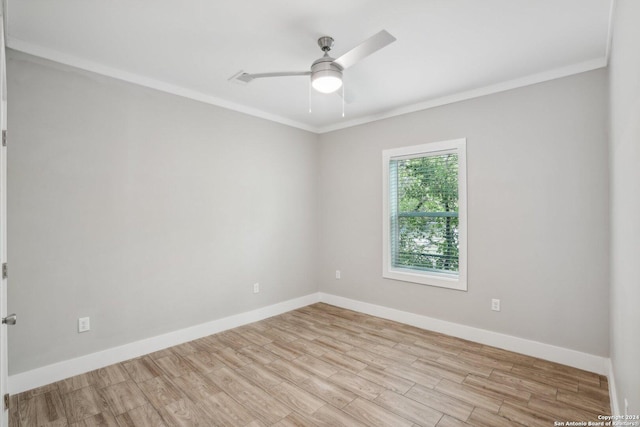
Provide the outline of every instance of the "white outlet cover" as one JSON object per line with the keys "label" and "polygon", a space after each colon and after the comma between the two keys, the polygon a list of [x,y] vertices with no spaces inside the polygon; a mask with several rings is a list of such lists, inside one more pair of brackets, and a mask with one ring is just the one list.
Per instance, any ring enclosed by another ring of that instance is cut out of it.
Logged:
{"label": "white outlet cover", "polygon": [[259,293],[260,291],[260,285],[259,283],[255,283],[253,286],[253,292],[255,293]]}
{"label": "white outlet cover", "polygon": [[494,311],[500,311],[500,300],[498,299],[492,299],[491,302],[491,309]]}
{"label": "white outlet cover", "polygon": [[90,330],[90,318],[88,317],[78,318],[78,331],[79,333],[86,332]]}
{"label": "white outlet cover", "polygon": [[336,270],[335,274],[335,278],[337,279],[341,279],[341,272],[340,270]]}

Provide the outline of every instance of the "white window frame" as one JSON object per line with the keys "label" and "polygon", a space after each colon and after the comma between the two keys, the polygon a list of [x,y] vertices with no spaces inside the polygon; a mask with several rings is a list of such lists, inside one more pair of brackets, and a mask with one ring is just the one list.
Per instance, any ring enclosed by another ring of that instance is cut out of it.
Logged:
{"label": "white window frame", "polygon": [[[382,151],[383,180],[383,277],[391,279],[458,290],[467,291],[467,205],[466,182],[466,138],[456,139],[386,150]],[[427,155],[440,155],[449,153],[458,155],[458,221],[459,233],[458,237],[459,249],[459,269],[458,274],[451,274],[403,268],[391,267],[391,247],[390,226],[391,222],[389,168],[391,159],[406,159],[420,157]]]}

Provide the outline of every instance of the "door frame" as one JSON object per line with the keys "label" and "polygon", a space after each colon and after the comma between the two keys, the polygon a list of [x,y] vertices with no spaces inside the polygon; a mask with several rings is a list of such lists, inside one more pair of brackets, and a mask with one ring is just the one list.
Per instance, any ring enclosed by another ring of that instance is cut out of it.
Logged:
{"label": "door frame", "polygon": [[[0,146],[0,262],[3,264],[7,262],[7,147],[3,142]],[[6,132],[7,116],[6,77],[5,18],[5,2],[0,0],[0,129]],[[4,397],[8,392],[8,363],[7,340],[7,325],[0,323],[0,404],[2,408],[0,419],[0,427],[8,426],[8,409],[4,403]],[[7,315],[7,278],[0,272],[0,317],[4,319]]]}

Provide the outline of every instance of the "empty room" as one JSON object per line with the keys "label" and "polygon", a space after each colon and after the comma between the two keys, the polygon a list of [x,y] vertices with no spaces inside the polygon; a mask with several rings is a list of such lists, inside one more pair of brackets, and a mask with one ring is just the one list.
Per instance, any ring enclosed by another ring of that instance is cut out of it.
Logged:
{"label": "empty room", "polygon": [[1,5],[0,96],[0,255],[2,266],[0,345],[1,427],[343,426],[438,427],[477,426],[640,426],[640,2],[636,0],[520,0],[188,1],[4,0]]}

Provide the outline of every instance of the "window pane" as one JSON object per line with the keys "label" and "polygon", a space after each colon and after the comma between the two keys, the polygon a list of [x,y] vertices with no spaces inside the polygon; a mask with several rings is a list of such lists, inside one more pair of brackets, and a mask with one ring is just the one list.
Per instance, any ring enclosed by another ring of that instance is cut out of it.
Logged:
{"label": "window pane", "polygon": [[390,185],[392,262],[392,266],[425,270],[431,270],[454,273],[458,272],[459,247],[458,206],[458,154],[447,154],[391,161]]}
{"label": "window pane", "polygon": [[397,256],[393,267],[410,267],[420,269],[458,272],[458,217],[399,217],[398,221],[399,227],[399,238]]}

